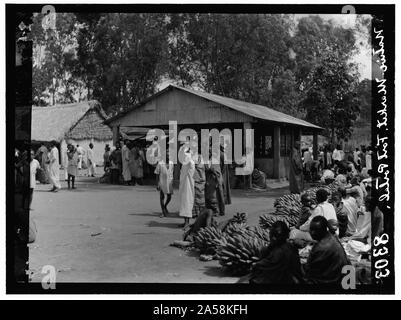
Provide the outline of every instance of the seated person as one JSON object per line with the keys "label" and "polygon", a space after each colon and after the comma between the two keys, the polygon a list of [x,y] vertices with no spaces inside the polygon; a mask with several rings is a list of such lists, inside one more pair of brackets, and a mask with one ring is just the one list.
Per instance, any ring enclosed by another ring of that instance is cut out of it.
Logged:
{"label": "seated person", "polygon": [[347,184],[347,180],[346,169],[340,168],[339,167],[338,174],[335,179],[336,182],[341,186],[346,186]]}
{"label": "seated person", "polygon": [[299,239],[311,242],[314,242],[309,232],[310,224],[313,218],[317,216],[323,216],[329,221],[330,231],[338,235],[338,229],[337,227],[338,223],[336,213],[334,208],[332,204],[328,203],[327,198],[328,200],[328,192],[324,189],[319,189],[316,193],[316,198],[317,204],[316,208],[312,212],[312,214],[306,222],[297,229],[295,228],[291,230],[290,239],[294,240]]}
{"label": "seated person", "polygon": [[310,236],[317,242],[313,247],[308,258],[306,265],[304,266],[305,276],[307,283],[316,284],[340,284],[343,277],[342,268],[350,263],[343,248],[338,239],[329,232],[329,225],[327,219],[322,216],[315,216],[310,223]]}
{"label": "seated person", "polygon": [[309,218],[312,214],[313,208],[314,210],[313,202],[309,194],[305,193],[301,196],[302,209],[301,207],[301,215],[298,222],[296,226],[297,229],[299,229],[301,225],[303,225]]}
{"label": "seated person", "polygon": [[302,278],[300,259],[299,257],[298,250],[287,241],[289,236],[290,231],[285,222],[277,221],[271,226],[269,235],[270,239],[270,244],[264,251],[262,254],[262,259],[252,266],[249,283],[278,284],[290,284],[299,283]]}
{"label": "seated person", "polygon": [[363,215],[359,217],[360,220],[356,232],[352,235],[352,239],[358,240],[367,243],[371,243],[371,239],[382,234],[384,226],[383,227],[384,218],[383,214],[377,205],[377,201],[369,194],[365,199],[366,206],[366,210],[362,211]]}
{"label": "seated person", "polygon": [[359,177],[356,176],[351,179],[350,184],[351,185],[350,187],[345,190],[347,190],[347,194],[349,194],[354,197],[357,202],[359,208],[360,207],[364,205],[364,199],[366,196],[367,195],[366,190],[363,189],[360,185]]}
{"label": "seated person", "polygon": [[336,191],[332,193],[331,197],[332,203],[336,212],[338,222],[339,232],[339,237],[341,238],[345,236],[347,231],[348,225],[348,212],[345,210],[343,201],[342,200],[342,196],[340,192]]}
{"label": "seated person", "polygon": [[198,216],[193,224],[189,225],[184,229],[183,240],[192,242],[193,240],[193,235],[194,235],[201,229],[207,227],[213,226],[217,227],[217,223],[215,220],[213,216],[214,214],[213,210],[209,209],[204,209]]}
{"label": "seated person", "polygon": [[342,187],[338,189],[340,194],[341,194],[343,207],[343,211],[347,214],[348,219],[347,228],[345,235],[347,237],[351,236],[355,234],[357,230],[357,226],[359,207],[357,202],[355,198],[348,194],[345,188]]}
{"label": "seated person", "polygon": [[255,166],[255,167],[252,173],[252,186],[253,188],[262,189],[266,189],[266,174]]}
{"label": "seated person", "polygon": [[332,171],[332,170],[328,168],[324,170],[322,175],[321,178],[321,182],[324,183],[330,183],[334,181],[335,177],[334,171]]}

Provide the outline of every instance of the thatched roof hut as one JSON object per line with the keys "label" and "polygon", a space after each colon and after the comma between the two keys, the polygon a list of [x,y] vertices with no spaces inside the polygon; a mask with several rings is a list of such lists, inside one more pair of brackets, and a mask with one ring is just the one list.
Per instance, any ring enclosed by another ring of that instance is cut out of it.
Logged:
{"label": "thatched roof hut", "polygon": [[64,139],[83,140],[98,140],[103,141],[112,139],[112,132],[110,128],[102,122],[108,118],[98,102],[94,100],[79,103],[59,105],[46,107],[32,107],[32,114],[31,141],[48,141],[55,140],[60,142]]}
{"label": "thatched roof hut", "polygon": [[111,144],[113,135],[109,126],[103,123],[108,118],[98,102],[94,100],[77,103],[60,105],[45,107],[32,107],[31,139],[33,143],[55,141],[59,142],[61,154],[61,165],[66,165],[66,148],[68,143],[79,144],[85,148],[87,148],[90,142],[94,144],[94,156],[97,164],[103,163],[103,155],[105,144]]}

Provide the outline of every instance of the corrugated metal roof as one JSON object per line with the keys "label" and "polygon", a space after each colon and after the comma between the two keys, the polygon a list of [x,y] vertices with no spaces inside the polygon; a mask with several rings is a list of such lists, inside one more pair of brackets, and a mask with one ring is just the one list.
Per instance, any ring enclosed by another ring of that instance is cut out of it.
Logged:
{"label": "corrugated metal roof", "polygon": [[214,94],[207,93],[202,91],[189,89],[181,87],[174,85],[169,85],[175,88],[191,93],[203,98],[217,103],[223,105],[227,107],[246,114],[256,118],[270,121],[284,123],[318,129],[324,129],[320,127],[308,122],[283,113],[264,106],[250,103]]}
{"label": "corrugated metal roof", "polygon": [[323,128],[308,122],[264,106],[250,103],[214,94],[207,93],[199,90],[193,90],[171,84],[169,86],[137,104],[131,108],[120,113],[106,120],[105,123],[110,123],[119,118],[141,106],[156,97],[173,88],[187,92],[208,100],[212,101],[229,108],[248,115],[258,119],[281,123],[285,123],[315,129],[322,130]]}

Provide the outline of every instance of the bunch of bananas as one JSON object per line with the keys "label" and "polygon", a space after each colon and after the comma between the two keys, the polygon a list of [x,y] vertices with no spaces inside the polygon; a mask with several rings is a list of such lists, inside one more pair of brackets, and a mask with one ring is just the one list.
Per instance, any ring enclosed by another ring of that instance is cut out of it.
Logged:
{"label": "bunch of bananas", "polygon": [[237,212],[239,213],[236,213],[233,217],[232,219],[231,217],[231,223],[238,223],[236,224],[246,223],[247,221],[247,214],[243,212],[241,213]]}
{"label": "bunch of bananas", "polygon": [[301,212],[302,203],[301,202],[301,198],[299,194],[288,194],[276,199],[274,203],[274,208],[275,206],[276,210],[275,214],[282,215],[289,215],[300,216]]}
{"label": "bunch of bananas", "polygon": [[209,254],[213,255],[218,247],[226,242],[226,238],[225,233],[218,229],[214,227],[207,227],[200,230],[194,236],[194,242],[195,248],[199,249],[201,253]]}
{"label": "bunch of bananas", "polygon": [[[233,236],[227,235],[225,244],[221,245],[217,250],[217,257],[221,265],[231,274],[240,276],[249,272],[251,268],[252,264],[260,260],[263,248],[268,245],[269,242],[255,235],[262,231],[250,228],[246,228],[241,233],[232,235]],[[266,234],[261,233],[264,239]]]}
{"label": "bunch of bananas", "polygon": [[299,221],[299,217],[294,215],[278,215],[264,214],[260,216],[259,220],[259,224],[261,228],[265,229],[269,229],[272,225],[273,223],[277,221],[281,221],[285,222],[288,226],[289,227],[295,226],[298,222]]}
{"label": "bunch of bananas", "polygon": [[248,227],[247,223],[243,222],[239,223],[231,223],[225,228],[224,233],[228,235],[232,235],[240,233]]}

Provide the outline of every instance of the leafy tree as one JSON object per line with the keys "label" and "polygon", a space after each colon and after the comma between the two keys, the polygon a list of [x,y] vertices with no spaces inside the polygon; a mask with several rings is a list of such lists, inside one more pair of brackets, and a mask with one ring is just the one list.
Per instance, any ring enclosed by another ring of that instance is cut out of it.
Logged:
{"label": "leafy tree", "polygon": [[161,77],[160,66],[166,48],[167,34],[164,30],[166,23],[165,14],[108,13],[110,14],[94,15],[86,17],[77,16],[81,24],[78,35],[78,49],[77,53],[79,62],[76,72],[77,76],[81,76],[87,88],[89,98],[99,99],[107,109],[111,109],[115,105],[132,105],[154,93]]}
{"label": "leafy tree", "polygon": [[337,139],[345,139],[350,137],[354,123],[358,116],[360,111],[360,102],[357,93],[358,75],[356,70],[356,66],[346,62],[338,52],[334,51],[328,51],[314,70],[312,74],[311,88],[309,89],[303,102],[304,107],[306,111],[306,116],[308,120],[326,129],[326,135],[331,137],[332,143]]}
{"label": "leafy tree", "polygon": [[75,100],[74,96],[77,84],[77,79],[72,76],[71,70],[75,63],[75,49],[76,43],[75,38],[76,24],[76,20],[74,15],[70,13],[57,13],[56,18],[56,29],[43,29],[42,24],[43,14],[36,14],[33,19],[32,29],[29,35],[33,42],[34,46],[33,50],[34,54],[33,71],[33,86],[32,90],[34,103],[42,105],[46,98],[50,97],[50,104],[74,102]]}

